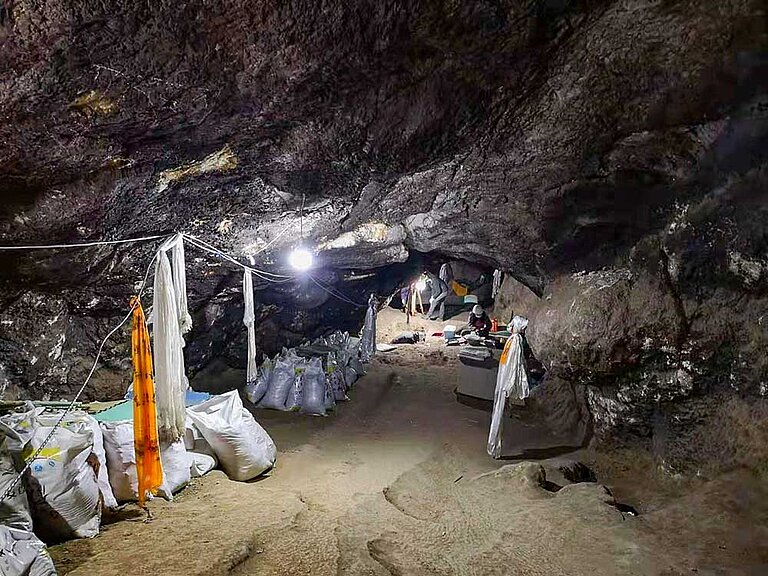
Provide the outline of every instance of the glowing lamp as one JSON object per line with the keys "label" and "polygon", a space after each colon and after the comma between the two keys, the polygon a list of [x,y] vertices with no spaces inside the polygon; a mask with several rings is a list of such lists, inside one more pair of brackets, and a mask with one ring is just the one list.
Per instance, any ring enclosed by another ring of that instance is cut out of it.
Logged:
{"label": "glowing lamp", "polygon": [[422,279],[421,279],[417,281],[415,285],[416,289],[420,292],[422,292],[426,289],[427,285],[426,281]]}
{"label": "glowing lamp", "polygon": [[305,271],[310,269],[313,264],[313,254],[305,248],[301,247],[298,247],[291,252],[289,256],[289,263],[291,267],[299,271]]}

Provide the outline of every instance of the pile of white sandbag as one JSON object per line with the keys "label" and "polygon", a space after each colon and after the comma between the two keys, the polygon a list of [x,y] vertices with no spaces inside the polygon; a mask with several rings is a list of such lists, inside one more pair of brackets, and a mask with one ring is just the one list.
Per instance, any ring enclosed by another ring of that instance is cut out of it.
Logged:
{"label": "pile of white sandbag", "polygon": [[[13,486],[11,493],[0,502],[0,573],[6,576],[55,576],[56,571],[41,539],[49,543],[76,537],[92,537],[98,534],[103,506],[117,506],[108,480],[106,459],[98,423],[90,416],[82,412],[70,412],[57,427],[61,414],[46,413],[43,409],[28,405],[26,412],[11,414],[0,419],[0,495],[4,495]],[[50,435],[49,440],[20,482],[15,484],[18,474]]]}
{"label": "pile of white sandbag", "polygon": [[[122,421],[101,423],[107,460],[109,480],[116,499],[120,502],[138,501],[138,480],[134,444],[133,420]],[[190,460],[183,439],[169,445],[161,445],[160,454],[163,470],[163,483],[158,491],[158,495],[168,500],[172,500],[172,495],[187,485],[190,480]]]}
{"label": "pile of white sandbag", "polygon": [[44,543],[37,538],[31,531],[0,525],[0,573],[4,576],[56,576],[57,572]]}
{"label": "pile of white sandbag", "polygon": [[[25,412],[6,415],[0,418],[0,494],[4,494],[50,434],[50,439],[7,498],[0,501],[0,575],[5,576],[43,576],[56,575],[42,541],[52,543],[74,538],[89,538],[98,535],[103,507],[116,508],[119,502],[129,502],[138,500],[138,491],[133,424],[131,420],[98,423],[91,415],[77,411],[68,413],[57,427],[61,413],[48,412],[29,403]],[[236,390],[188,408],[185,435],[174,444],[160,446],[164,480],[158,494],[169,500],[194,477],[202,476],[219,465],[232,480],[245,481],[254,478],[273,467],[276,457],[276,448],[271,438],[244,407]]]}
{"label": "pile of white sandbag", "polygon": [[[60,414],[46,412],[41,408],[30,407],[29,411],[9,415],[0,419],[0,431],[3,435],[4,450],[13,468],[12,472],[7,459],[3,467],[6,472],[3,476],[6,487],[25,466],[28,460],[51,434],[51,438],[30,467],[21,484],[25,494],[16,493],[16,499],[3,501],[4,508],[25,500],[29,508],[35,533],[47,542],[57,542],[72,538],[88,538],[98,534],[103,506],[116,507],[116,502],[106,475],[107,466],[101,433],[97,422],[90,416],[82,412],[72,412],[66,415],[61,424],[56,427]],[[8,525],[4,518],[0,518],[0,523]]]}
{"label": "pile of white sandbag", "polygon": [[237,391],[232,391],[225,394],[214,396],[200,404],[187,408],[187,433],[184,438],[186,442],[192,441],[192,450],[200,449],[199,455],[217,459],[224,471],[231,480],[244,481],[253,479],[273,467],[276,457],[276,447],[270,436],[244,407]]}
{"label": "pile of white sandbag", "polygon": [[[337,402],[349,399],[347,393],[358,378],[364,374],[364,366],[360,359],[360,339],[350,337],[348,333],[336,332],[331,335],[306,344],[298,349],[286,349],[273,359],[266,359],[259,369],[256,379],[246,385],[246,397],[253,403],[260,407],[286,411],[299,411],[303,413],[323,416],[335,408]],[[296,350],[308,353],[310,358],[302,357]]]}
{"label": "pile of white sandbag", "polygon": [[[195,477],[200,477],[220,465],[231,479],[241,481],[249,480],[265,472],[273,466],[276,458],[276,449],[272,439],[243,406],[236,390],[228,393],[212,397],[203,403],[186,408],[187,419],[184,437],[171,445],[161,445],[160,453],[163,469],[164,481],[157,495],[169,500]],[[135,501],[138,497],[138,483],[135,457],[132,420],[102,424],[109,476],[116,499],[120,502]]]}

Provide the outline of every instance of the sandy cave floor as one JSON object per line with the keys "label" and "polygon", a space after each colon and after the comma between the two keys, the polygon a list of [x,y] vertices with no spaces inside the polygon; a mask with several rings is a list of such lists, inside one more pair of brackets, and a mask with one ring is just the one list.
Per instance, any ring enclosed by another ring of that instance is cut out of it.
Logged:
{"label": "sandy cave floor", "polygon": [[[154,520],[146,525],[136,507],[129,506],[108,521],[98,538],[70,542],[50,549],[60,573],[74,576],[153,575],[454,575],[675,575],[768,574],[768,487],[747,472],[736,471],[710,482],[665,478],[643,454],[597,454],[585,451],[536,462],[495,462],[484,453],[490,413],[455,402],[456,350],[443,347],[437,338],[425,344],[407,345],[377,357],[368,373],[352,390],[351,399],[327,419],[259,410],[255,416],[274,438],[279,450],[277,467],[266,477],[251,483],[230,482],[220,470],[194,481],[171,502],[153,501]],[[587,463],[597,472],[599,483],[570,484],[556,492],[547,489],[545,479],[564,484],[557,467],[574,458]],[[511,419],[504,441],[525,443],[546,433],[524,418]],[[404,327],[402,314],[387,309],[380,314],[380,341],[385,341]],[[632,517],[615,509],[603,485],[608,486],[617,500],[637,507],[641,516]],[[441,325],[418,320],[429,334]]]}

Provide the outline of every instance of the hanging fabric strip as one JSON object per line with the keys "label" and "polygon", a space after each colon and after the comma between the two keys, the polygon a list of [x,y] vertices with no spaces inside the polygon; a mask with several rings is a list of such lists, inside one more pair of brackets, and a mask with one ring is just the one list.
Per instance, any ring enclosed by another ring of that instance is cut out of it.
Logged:
{"label": "hanging fabric strip", "polygon": [[192,320],[188,310],[188,303],[186,281],[186,270],[183,235],[179,234],[174,238],[171,250],[173,280],[179,324],[182,334],[188,333],[192,326]]}
{"label": "hanging fabric strip", "polygon": [[503,274],[501,270],[495,268],[493,275],[492,294],[492,298],[496,298],[498,294],[502,284],[503,278]]}
{"label": "hanging fabric strip", "polygon": [[158,253],[154,284],[153,318],[154,357],[158,428],[161,442],[172,444],[183,435],[185,428],[185,395],[188,385],[184,370],[183,346],[184,342],[181,334],[177,311],[177,302],[173,284],[171,266],[166,252],[162,250]]}
{"label": "hanging fabric strip", "polygon": [[154,383],[152,376],[152,360],[149,335],[143,309],[138,298],[134,297],[131,303],[134,308],[132,322],[132,358],[134,371],[133,382],[133,412],[135,457],[138,485],[138,494],[139,504],[143,506],[148,494],[154,495],[162,484],[163,474],[160,456]]}
{"label": "hanging fabric strip", "polygon": [[247,339],[248,343],[247,360],[247,383],[255,382],[257,375],[256,353],[255,332],[254,324],[255,320],[254,307],[252,273],[246,269],[243,279],[244,313],[243,322],[247,329]]}
{"label": "hanging fabric strip", "polygon": [[370,363],[376,351],[376,315],[377,317],[376,307],[377,303],[374,294],[370,295],[361,336],[360,347],[360,360],[364,363]]}
{"label": "hanging fabric strip", "polygon": [[499,362],[499,368],[495,390],[492,417],[487,446],[487,453],[494,458],[500,458],[502,454],[502,432],[505,408],[509,397],[521,400],[529,396],[529,385],[526,371],[523,346],[522,333],[529,321],[522,316],[515,316],[512,323],[512,334],[507,340]]}

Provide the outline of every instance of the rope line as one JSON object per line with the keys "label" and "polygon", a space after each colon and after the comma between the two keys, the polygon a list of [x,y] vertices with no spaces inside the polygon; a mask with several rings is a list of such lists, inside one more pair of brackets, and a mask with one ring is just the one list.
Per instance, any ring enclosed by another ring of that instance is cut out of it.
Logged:
{"label": "rope line", "polygon": [[133,243],[153,240],[170,237],[170,235],[155,235],[145,237],[129,239],[111,240],[97,241],[82,243],[62,244],[40,245],[3,246],[0,246],[0,250],[4,250],[8,251],[13,250],[54,249],[73,248],[79,248],[106,245]]}

